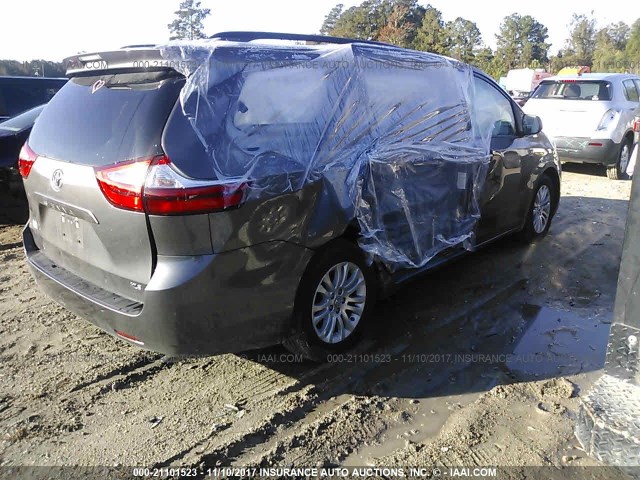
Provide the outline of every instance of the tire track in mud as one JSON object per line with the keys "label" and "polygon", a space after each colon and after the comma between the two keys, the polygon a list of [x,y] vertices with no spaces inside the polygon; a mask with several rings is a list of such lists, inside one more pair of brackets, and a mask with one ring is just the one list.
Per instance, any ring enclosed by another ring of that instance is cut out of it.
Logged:
{"label": "tire track in mud", "polygon": [[[108,371],[99,374],[89,380],[84,381],[77,384],[69,390],[69,394],[75,392],[94,386],[99,385],[102,390],[107,382],[116,377],[124,377],[115,380],[113,384],[129,384],[131,379],[135,378],[132,374],[137,370],[142,369],[146,371],[149,368],[144,368],[159,363],[160,354],[151,359],[150,356],[144,356],[140,358],[131,360],[131,362],[121,366],[118,366]],[[156,368],[152,371],[155,373],[161,370]],[[148,374],[147,376],[143,378],[148,378]]]}
{"label": "tire track in mud", "polygon": [[350,454],[364,443],[375,442],[389,426],[389,417],[398,412],[399,400],[368,398],[344,394],[324,404],[320,411],[315,411],[306,417],[303,425],[296,424],[281,432],[278,438],[273,438],[258,449],[250,450],[235,458],[234,463],[241,465],[269,466],[274,465],[320,465],[325,466],[338,465]]}
{"label": "tire track in mud", "polygon": [[[215,435],[210,434],[175,455],[156,464],[157,467],[181,464],[195,465],[202,463],[210,464],[218,462],[228,465],[227,459],[234,458],[248,450],[257,449],[290,428],[296,429],[299,422],[321,415],[322,407],[331,403],[354,383],[354,377],[362,373],[363,368],[374,369],[374,365],[366,366],[354,365],[350,368],[338,370],[335,365],[305,362],[292,367],[284,365],[285,373],[277,372],[269,367],[243,358],[250,369],[258,369],[257,375],[267,371],[268,382],[260,381],[258,386],[240,387],[236,394],[237,399],[252,399],[246,403],[244,417],[229,424],[222,424]],[[357,351],[367,349],[371,342],[364,342]],[[259,393],[257,397],[251,397],[250,392]],[[295,372],[296,379],[287,375]],[[349,401],[352,396],[347,396],[344,401]],[[278,385],[274,385],[274,379],[278,379]],[[336,375],[327,375],[331,371]]]}
{"label": "tire track in mud", "polygon": [[[356,409],[352,407],[366,402],[348,394],[337,394],[338,390],[320,392],[318,387],[309,385],[296,396],[285,398],[277,407],[269,417],[259,419],[259,415],[246,414],[244,425],[233,424],[234,430],[249,429],[240,435],[235,435],[226,424],[220,436],[203,439],[198,444],[154,466],[161,467],[173,465],[268,465],[270,461],[282,458],[284,454],[304,445],[312,438],[317,439],[329,431],[331,426],[343,421],[346,413],[353,411],[360,413],[369,409]],[[355,445],[363,438],[374,438],[385,429],[386,423],[382,421],[387,412],[383,415],[368,418],[364,421],[358,421],[359,428],[353,434],[339,436],[341,445]],[[352,450],[342,447],[345,455]],[[327,445],[332,446],[331,438],[327,438]],[[301,456],[307,455],[304,450],[299,450]],[[379,401],[381,410],[386,407]],[[367,399],[367,405],[372,401]]]}

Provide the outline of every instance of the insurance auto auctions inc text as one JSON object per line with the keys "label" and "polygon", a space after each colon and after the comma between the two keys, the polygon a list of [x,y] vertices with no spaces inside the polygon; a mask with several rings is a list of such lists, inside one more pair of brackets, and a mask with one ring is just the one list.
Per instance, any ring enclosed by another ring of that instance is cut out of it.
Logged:
{"label": "insurance auto auctions inc text", "polygon": [[345,467],[323,468],[314,467],[304,468],[282,468],[276,467],[254,468],[244,468],[240,469],[231,467],[227,468],[221,468],[209,469],[209,476],[214,477],[271,478],[304,478],[308,479],[321,478],[368,478],[373,477],[400,478],[421,478],[458,477],[470,479],[476,478],[497,477],[496,468],[486,467],[435,468],[419,467],[396,468],[392,467]]}

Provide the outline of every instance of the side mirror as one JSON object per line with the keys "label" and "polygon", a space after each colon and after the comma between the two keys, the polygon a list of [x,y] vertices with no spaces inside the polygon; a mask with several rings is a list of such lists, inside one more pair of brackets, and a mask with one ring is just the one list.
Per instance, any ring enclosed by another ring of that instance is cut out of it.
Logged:
{"label": "side mirror", "polygon": [[540,118],[536,116],[528,115],[524,114],[523,121],[522,123],[523,127],[523,136],[536,135],[542,131],[542,122]]}

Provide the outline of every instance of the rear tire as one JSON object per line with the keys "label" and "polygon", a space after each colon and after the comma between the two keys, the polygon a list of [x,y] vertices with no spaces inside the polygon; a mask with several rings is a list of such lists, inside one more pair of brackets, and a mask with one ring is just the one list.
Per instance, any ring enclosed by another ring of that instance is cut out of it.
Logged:
{"label": "rear tire", "polygon": [[630,140],[625,138],[622,143],[616,164],[611,166],[607,167],[607,175],[609,179],[616,180],[623,180],[630,179],[626,172],[627,167],[629,163],[631,156],[631,149],[632,145]]}
{"label": "rear tire", "polygon": [[544,175],[539,181],[534,192],[533,198],[527,212],[527,216],[523,230],[519,234],[519,239],[526,243],[533,243],[542,238],[548,233],[551,225],[552,219],[559,196],[556,185],[548,175]]}
{"label": "rear tire", "polygon": [[357,342],[366,328],[376,300],[376,277],[372,268],[368,266],[363,252],[354,244],[345,240],[340,239],[332,242],[314,255],[300,283],[294,309],[292,334],[283,341],[283,346],[293,353],[301,355],[310,360],[321,362],[327,361],[327,355],[344,352]]}

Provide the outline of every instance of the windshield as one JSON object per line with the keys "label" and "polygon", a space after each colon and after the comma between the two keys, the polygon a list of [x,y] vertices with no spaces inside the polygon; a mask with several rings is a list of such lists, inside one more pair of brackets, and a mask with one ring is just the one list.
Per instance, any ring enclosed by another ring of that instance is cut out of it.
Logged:
{"label": "windshield", "polygon": [[561,80],[557,81],[545,81],[540,84],[533,94],[531,98],[544,99],[582,100],[591,101],[609,101],[612,97],[612,85],[608,82],[603,81],[573,80]]}
{"label": "windshield", "polygon": [[0,123],[0,130],[15,132],[19,132],[31,127],[42,111],[45,105],[40,105],[19,115]]}

